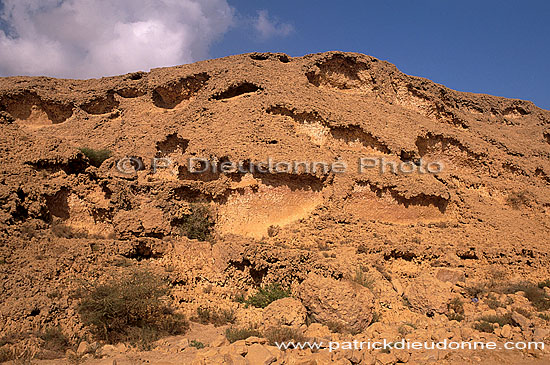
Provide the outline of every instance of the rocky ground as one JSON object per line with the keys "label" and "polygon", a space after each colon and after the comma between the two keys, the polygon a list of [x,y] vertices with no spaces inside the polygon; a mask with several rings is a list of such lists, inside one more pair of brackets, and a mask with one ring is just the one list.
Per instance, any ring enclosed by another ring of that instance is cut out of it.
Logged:
{"label": "rocky ground", "polygon": [[[365,55],[333,52],[294,58],[281,54],[247,54],[140,73],[86,81],[20,77],[0,78],[0,293],[0,360],[37,363],[136,364],[321,364],[468,363],[541,364],[550,362],[550,349],[461,351],[443,350],[280,350],[273,344],[281,340],[340,341],[399,340],[422,341],[550,341],[550,279],[548,254],[550,226],[550,113],[524,101],[454,91],[425,79],[404,75],[395,66]],[[109,288],[135,272],[149,273],[169,289],[161,304],[190,322],[177,330],[111,341],[83,315],[83,303],[98,285]],[[347,171],[230,172],[190,173],[190,157],[255,165],[268,160],[346,162]],[[357,160],[366,157],[414,167],[413,174],[358,168]],[[423,173],[417,168],[440,162],[444,169],[436,173]]]}

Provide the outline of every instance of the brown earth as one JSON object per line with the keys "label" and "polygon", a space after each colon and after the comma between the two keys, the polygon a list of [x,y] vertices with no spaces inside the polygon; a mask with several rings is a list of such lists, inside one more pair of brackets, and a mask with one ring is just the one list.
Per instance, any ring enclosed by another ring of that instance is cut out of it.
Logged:
{"label": "brown earth", "polygon": [[[393,65],[362,54],[331,52],[294,58],[281,54],[246,54],[181,66],[92,80],[64,80],[41,77],[0,77],[0,276],[1,280],[0,337],[6,350],[39,358],[41,340],[35,335],[51,327],[60,328],[74,347],[95,341],[76,313],[79,300],[72,294],[84,282],[106,279],[131,267],[145,268],[161,276],[170,285],[172,306],[192,318],[199,307],[233,309],[237,327],[258,327],[279,317],[282,325],[299,329],[310,338],[440,341],[548,341],[550,337],[550,290],[539,282],[550,279],[548,253],[550,230],[550,113],[526,101],[454,91],[422,78],[405,75]],[[372,351],[280,350],[255,337],[229,344],[222,335],[226,327],[192,323],[190,333],[157,341],[150,352],[100,343],[57,360],[33,360],[45,363],[83,362],[92,364],[161,363],[387,364],[398,363],[550,363],[550,350],[476,351],[410,350]],[[320,171],[191,174],[188,161],[191,157],[255,164],[268,161],[346,162],[346,172]],[[194,204],[208,205],[215,218],[214,237],[208,243],[185,237],[180,226]],[[297,298],[266,309],[247,307],[235,300],[239,293],[248,296],[269,283],[279,283]],[[443,163],[443,170],[435,174],[380,172],[377,168],[358,171],[357,160],[363,157],[384,158],[387,162],[415,164]],[[109,149],[113,155],[96,168],[78,148]],[[479,320],[490,315],[515,318],[505,326],[494,324],[491,332],[479,331]],[[142,170],[123,173],[117,167],[128,157],[143,164]],[[171,166],[152,171],[153,158],[170,158]],[[208,346],[198,350],[188,344],[195,338]],[[358,272],[368,279],[366,285],[358,284]]]}

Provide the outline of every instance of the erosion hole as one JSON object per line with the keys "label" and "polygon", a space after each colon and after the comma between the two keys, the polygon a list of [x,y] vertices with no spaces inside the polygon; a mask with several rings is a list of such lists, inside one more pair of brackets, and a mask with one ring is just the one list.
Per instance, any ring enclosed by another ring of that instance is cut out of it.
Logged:
{"label": "erosion hole", "polygon": [[59,101],[43,99],[37,93],[26,91],[12,95],[0,97],[0,110],[6,112],[16,120],[24,121],[26,124],[39,125],[58,124],[63,122],[72,116],[73,112],[73,105],[69,103],[64,103]]}
{"label": "erosion hole", "polygon": [[69,191],[66,189],[62,189],[53,195],[45,196],[46,203],[49,213],[53,216],[63,219],[69,219],[69,212],[68,199]]}
{"label": "erosion hole", "polygon": [[228,89],[220,93],[214,95],[211,99],[219,100],[233,98],[242,95],[255,92],[262,89],[262,88],[252,83],[244,82],[239,84],[230,86]]}
{"label": "erosion hole", "polygon": [[186,150],[189,144],[189,140],[182,138],[176,133],[173,133],[166,136],[164,140],[157,142],[156,147],[157,150],[156,157],[164,157],[172,153],[177,152],[181,154],[185,153]]}
{"label": "erosion hole", "polygon": [[268,60],[271,58],[277,59],[279,61],[283,63],[287,63],[291,61],[290,60],[289,56],[283,53],[254,53],[250,55],[250,58],[254,60]]}
{"label": "erosion hole", "polygon": [[80,108],[89,114],[97,115],[101,114],[105,114],[111,112],[118,107],[119,103],[114,96],[114,92],[108,92],[107,94],[99,96],[94,97],[84,103],[80,105]]}
{"label": "erosion hole", "polygon": [[317,68],[316,70],[306,73],[309,82],[317,87],[322,86],[326,86],[342,90],[361,88],[362,81],[359,76],[359,72],[369,68],[367,64],[363,62],[359,62],[356,58],[344,55],[337,54],[326,60],[316,64]]}
{"label": "erosion hole", "polygon": [[153,104],[158,107],[168,109],[172,109],[174,108],[183,101],[189,99],[199,91],[206,83],[210,77],[207,73],[200,73],[191,76],[172,81],[163,85],[156,87],[152,92],[152,96]]}
{"label": "erosion hole", "polygon": [[124,98],[134,98],[142,96],[146,94],[146,92],[135,87],[123,87],[125,88],[121,88],[116,91],[117,94]]}

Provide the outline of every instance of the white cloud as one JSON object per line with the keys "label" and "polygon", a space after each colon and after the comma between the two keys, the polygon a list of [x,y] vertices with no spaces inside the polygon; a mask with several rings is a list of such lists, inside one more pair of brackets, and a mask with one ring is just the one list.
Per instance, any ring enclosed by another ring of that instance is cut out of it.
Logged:
{"label": "white cloud", "polygon": [[294,31],[294,27],[290,24],[286,23],[280,23],[279,21],[269,18],[268,10],[262,10],[258,12],[258,16],[255,20],[254,28],[259,32],[261,38],[264,39],[270,38],[276,36],[287,36]]}
{"label": "white cloud", "polygon": [[208,50],[214,40],[224,34],[233,23],[234,11],[225,0],[94,0],[5,0],[3,12],[0,17],[10,28],[9,35],[0,30],[0,75],[42,75],[81,78],[121,74],[134,71],[193,62],[208,57]]}

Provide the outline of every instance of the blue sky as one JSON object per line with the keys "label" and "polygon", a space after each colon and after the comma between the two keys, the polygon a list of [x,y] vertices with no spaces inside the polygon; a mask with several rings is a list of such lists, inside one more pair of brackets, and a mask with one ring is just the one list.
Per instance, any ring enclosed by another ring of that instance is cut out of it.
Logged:
{"label": "blue sky", "polygon": [[467,0],[463,1],[431,0],[401,1],[303,1],[182,0],[175,2],[164,0],[63,0],[0,0],[0,75],[41,75],[82,78],[116,74],[254,51],[284,52],[292,56],[334,50],[359,52],[392,62],[405,73],[425,77],[453,89],[530,100],[542,108],[550,109],[550,71],[548,66],[550,55],[550,1]]}

